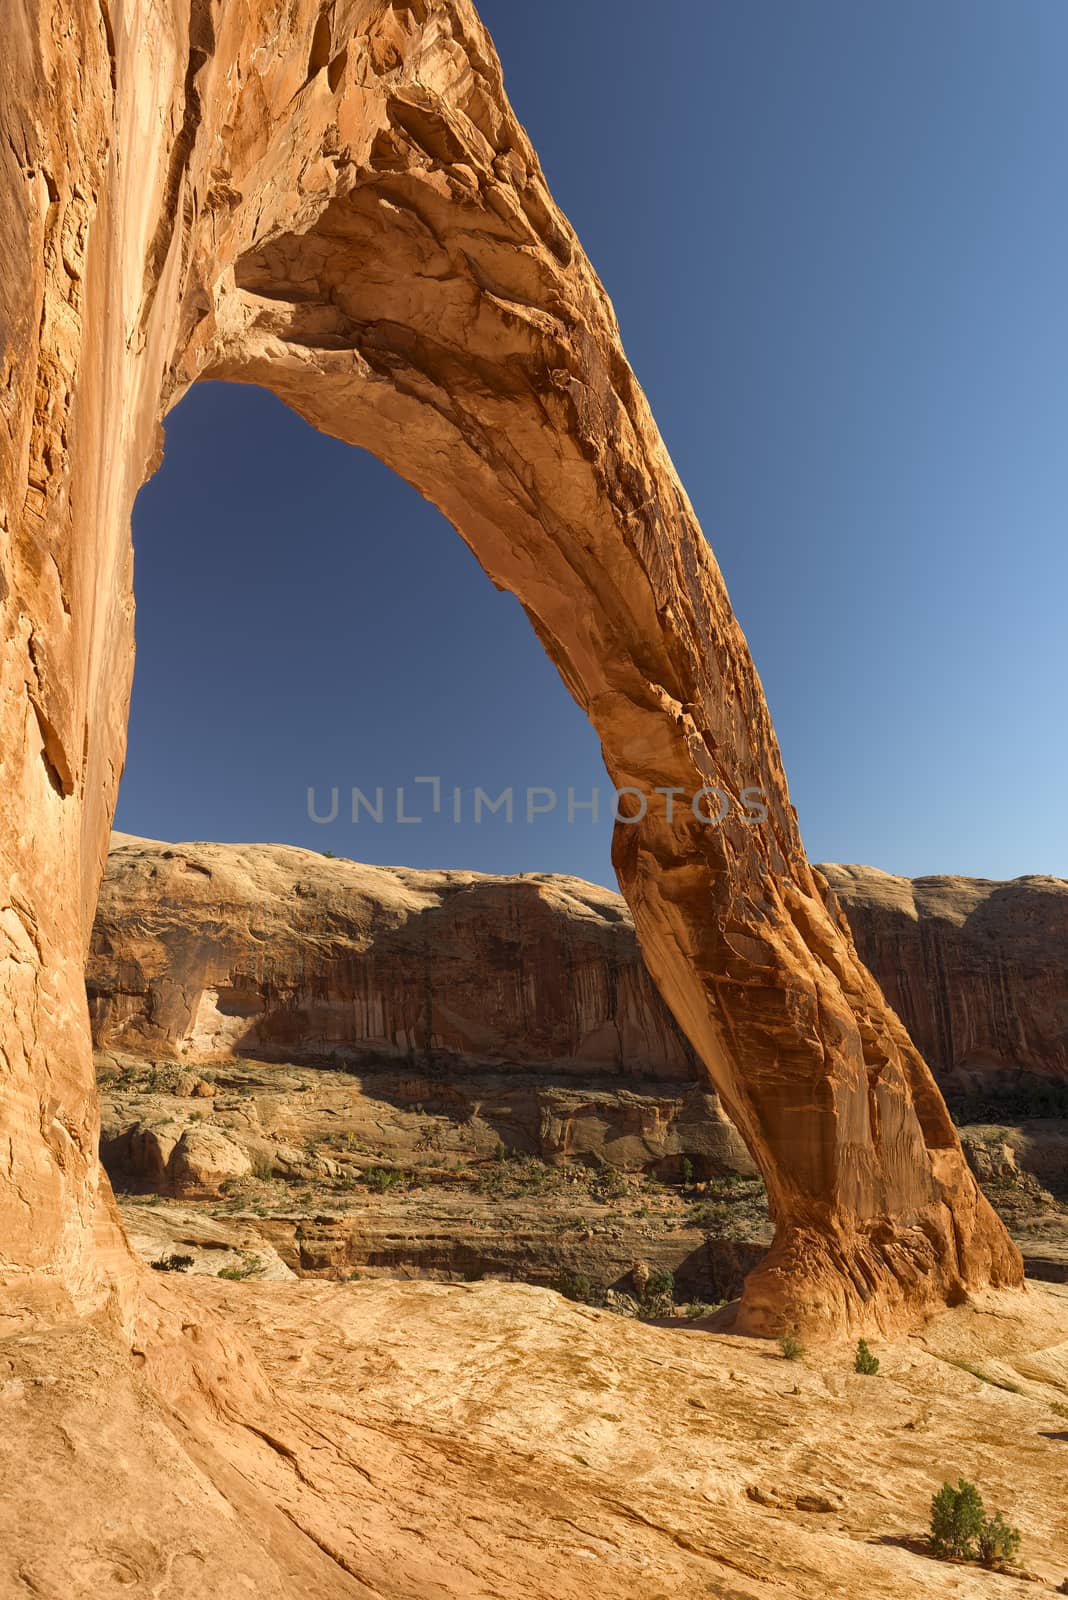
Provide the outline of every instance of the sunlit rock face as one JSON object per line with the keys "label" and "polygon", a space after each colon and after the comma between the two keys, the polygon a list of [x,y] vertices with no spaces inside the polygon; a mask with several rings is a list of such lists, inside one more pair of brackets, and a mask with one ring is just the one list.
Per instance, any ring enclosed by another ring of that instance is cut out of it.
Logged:
{"label": "sunlit rock face", "polygon": [[1018,1082],[1022,1093],[1029,1078],[1068,1083],[1068,881],[1035,875],[1002,882],[950,876],[908,879],[863,866],[823,865],[819,870],[827,877],[849,919],[857,947],[945,1089],[964,1094],[1010,1095]]}
{"label": "sunlit rock face", "polygon": [[[617,788],[725,791],[730,808],[720,827],[658,803],[618,829],[613,857],[649,970],[765,1174],[778,1235],[768,1262],[748,1279],[740,1323],[753,1331],[907,1320],[977,1284],[1018,1282],[1021,1261],[978,1192],[928,1068],[872,979],[804,855],[763,693],[717,567],[624,355],[613,311],[508,104],[493,47],[468,0],[356,0],[324,9],[317,0],[112,6],[70,0],[12,12],[0,62],[4,449],[0,454],[4,653],[0,742],[4,763],[3,1165],[0,1171],[0,1250],[13,1282],[43,1270],[51,1293],[99,1306],[132,1280],[96,1160],[97,1125],[83,967],[122,763],[133,652],[129,517],[135,493],[158,457],[161,416],[199,376],[267,385],[319,428],[377,453],[445,512],[495,582],[517,595],[570,692],[590,717]],[[766,794],[767,820],[752,824],[738,801],[754,785]]]}

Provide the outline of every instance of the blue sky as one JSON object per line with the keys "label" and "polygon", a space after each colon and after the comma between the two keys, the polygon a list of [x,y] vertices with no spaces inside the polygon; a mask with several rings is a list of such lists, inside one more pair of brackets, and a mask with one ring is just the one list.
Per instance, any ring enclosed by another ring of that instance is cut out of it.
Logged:
{"label": "blue sky", "polygon": [[[617,309],[627,350],[721,565],[764,681],[810,855],[909,873],[1068,874],[1066,715],[1068,670],[1068,221],[1063,63],[1068,55],[1068,8],[1059,0],[664,0],[655,6],[630,0],[484,0],[513,102]],[[128,759],[116,825],[151,837],[291,841],[371,861],[498,870],[560,870],[611,883],[608,823],[566,822],[566,790],[609,792],[597,745],[511,597],[498,595],[441,516],[371,457],[316,434],[265,392],[205,384],[171,415],[165,463],[135,507],[138,658]],[[426,774],[469,791],[555,787],[560,808],[538,819],[454,824],[447,812],[415,825],[347,821],[346,792],[402,784]],[[335,783],[343,794],[338,823],[319,827],[306,815],[309,784],[324,805]]]}

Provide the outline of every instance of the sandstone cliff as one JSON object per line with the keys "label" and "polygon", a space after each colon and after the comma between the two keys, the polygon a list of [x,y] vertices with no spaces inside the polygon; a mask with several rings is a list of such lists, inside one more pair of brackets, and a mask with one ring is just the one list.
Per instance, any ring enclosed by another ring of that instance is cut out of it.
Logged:
{"label": "sandstone cliff", "polygon": [[996,1098],[1008,1095],[1024,1075],[1068,1082],[1068,881],[1034,875],[1004,882],[947,876],[906,879],[863,866],[826,864],[820,867],[846,913],[860,953],[947,1091],[992,1093]]}
{"label": "sandstone cliff", "polygon": [[200,1059],[240,1054],[297,1059],[383,1051],[421,1064],[438,1055],[577,1074],[580,1081],[605,1076],[693,1083],[700,1076],[696,1058],[644,970],[626,904],[619,895],[573,878],[543,874],[497,877],[462,871],[438,872],[368,866],[286,846],[159,843],[114,835],[87,963],[87,984],[96,1046]]}

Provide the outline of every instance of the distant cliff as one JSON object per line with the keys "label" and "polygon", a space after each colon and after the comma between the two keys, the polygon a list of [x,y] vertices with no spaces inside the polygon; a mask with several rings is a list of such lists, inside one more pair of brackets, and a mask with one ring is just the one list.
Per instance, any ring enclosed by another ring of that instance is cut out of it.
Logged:
{"label": "distant cliff", "polygon": [[375,1051],[425,1060],[437,1054],[590,1076],[696,1081],[695,1058],[644,969],[626,905],[618,894],[577,879],[546,874],[495,877],[464,871],[426,871],[368,866],[282,845],[161,844],[115,834],[99,903],[86,975],[96,1047],[195,1059],[234,1054],[301,1057]]}
{"label": "distant cliff", "polygon": [[864,866],[820,865],[848,917],[860,953],[943,1085],[951,1093],[1009,1092],[1021,1074],[1068,1084],[1068,881],[1034,875],[1004,882],[946,876],[906,879]]}

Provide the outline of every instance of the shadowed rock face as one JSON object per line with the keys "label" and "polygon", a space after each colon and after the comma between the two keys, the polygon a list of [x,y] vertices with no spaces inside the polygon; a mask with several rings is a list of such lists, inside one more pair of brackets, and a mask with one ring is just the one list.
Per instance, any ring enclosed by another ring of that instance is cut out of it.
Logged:
{"label": "shadowed rock face", "polygon": [[[21,7],[5,26],[1,200],[10,269],[1,278],[6,442],[0,460],[0,527],[4,542],[2,743],[8,800],[0,826],[5,863],[3,1256],[14,1274],[37,1268],[85,1307],[130,1279],[98,1170],[90,1043],[81,973],[122,761],[132,657],[130,506],[159,449],[159,417],[200,376],[267,385],[320,429],[374,451],[443,510],[496,583],[516,593],[569,690],[591,719],[616,786],[693,794],[714,783],[734,802],[722,826],[704,826],[685,803],[619,825],[613,857],[649,969],[765,1174],[778,1233],[770,1258],[747,1282],[740,1323],[751,1330],[907,1319],[975,1284],[1018,1282],[1021,1261],[977,1189],[927,1067],[865,968],[804,855],[763,693],[714,561],[623,353],[613,311],[507,102],[492,45],[467,0],[354,0],[325,11],[317,1],[112,7],[69,0],[63,6]],[[739,802],[748,785],[765,790],[768,818],[746,823]]]}
{"label": "shadowed rock face", "polygon": [[417,1062],[440,1055],[576,1074],[694,1082],[699,1064],[642,966],[626,904],[616,894],[575,878],[537,874],[497,877],[462,871],[425,871],[369,866],[285,846],[197,844],[171,846],[115,834],[98,907],[86,974],[96,1046],[199,1059],[245,1054],[301,1059],[381,1051]]}
{"label": "shadowed rock face", "polygon": [[946,1090],[1008,1093],[1019,1074],[1068,1082],[1068,883],[1058,878],[1032,876],[1001,882],[946,876],[906,879],[863,866],[821,866],[846,913],[859,950]]}

